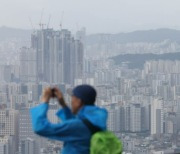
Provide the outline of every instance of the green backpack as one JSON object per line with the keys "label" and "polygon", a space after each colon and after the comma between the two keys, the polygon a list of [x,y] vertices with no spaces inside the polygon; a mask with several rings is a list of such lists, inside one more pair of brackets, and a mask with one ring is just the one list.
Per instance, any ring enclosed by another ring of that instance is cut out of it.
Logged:
{"label": "green backpack", "polygon": [[97,127],[92,124],[89,120],[85,119],[82,119],[83,123],[88,127],[92,134],[90,145],[90,154],[122,154],[123,150],[123,145],[121,141],[115,136],[115,134],[109,131],[102,131]]}

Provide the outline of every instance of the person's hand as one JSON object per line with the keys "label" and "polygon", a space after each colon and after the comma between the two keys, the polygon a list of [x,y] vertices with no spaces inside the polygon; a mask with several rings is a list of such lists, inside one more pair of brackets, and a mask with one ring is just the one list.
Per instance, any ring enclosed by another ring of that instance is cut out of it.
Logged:
{"label": "person's hand", "polygon": [[59,100],[63,99],[63,95],[61,91],[56,87],[54,88],[53,89],[55,97]]}
{"label": "person's hand", "polygon": [[50,98],[51,100],[52,94],[52,89],[49,87],[48,87],[44,89],[42,94],[41,101],[45,103],[49,103]]}
{"label": "person's hand", "polygon": [[54,89],[54,94],[56,98],[57,98],[59,103],[62,107],[66,107],[67,106],[64,100],[62,92],[56,87]]}

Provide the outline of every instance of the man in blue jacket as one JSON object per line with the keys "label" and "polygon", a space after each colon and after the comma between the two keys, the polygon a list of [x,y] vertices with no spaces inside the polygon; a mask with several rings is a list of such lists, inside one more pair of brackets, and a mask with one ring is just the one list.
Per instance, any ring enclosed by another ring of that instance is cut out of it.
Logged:
{"label": "man in blue jacket", "polygon": [[[64,142],[64,147],[62,151],[63,154],[89,154],[90,144],[90,140],[93,133],[90,129],[88,125],[93,126],[101,130],[106,130],[107,112],[106,110],[98,107],[94,105],[96,98],[96,90],[92,86],[86,85],[80,85],[73,89],[72,94],[71,111],[67,106],[63,98],[63,96],[60,90],[56,88],[52,91],[52,88],[45,88],[42,95],[42,104],[38,106],[31,109],[32,123],[33,129],[36,134],[46,137]],[[60,118],[61,122],[57,124],[53,124],[48,121],[47,117],[48,105],[49,101],[52,97],[56,97],[59,103],[63,107],[55,114]]]}

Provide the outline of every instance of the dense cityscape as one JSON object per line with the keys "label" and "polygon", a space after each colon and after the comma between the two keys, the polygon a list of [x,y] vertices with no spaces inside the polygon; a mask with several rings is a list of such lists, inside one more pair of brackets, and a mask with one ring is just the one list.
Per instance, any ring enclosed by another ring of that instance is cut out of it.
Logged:
{"label": "dense cityscape", "polygon": [[[101,40],[107,40],[102,43],[88,44],[85,27],[73,34],[67,29],[56,30],[50,29],[41,29],[32,32],[30,41],[23,40],[13,39],[0,42],[0,57],[1,61],[0,66],[0,154],[56,154],[61,151],[63,144],[55,141],[46,139],[34,134],[32,129],[29,109],[34,106],[40,103],[40,99],[43,88],[47,86],[58,86],[62,91],[66,100],[70,104],[70,96],[67,94],[69,90],[78,85],[83,84],[89,84],[94,86],[98,93],[96,104],[108,110],[108,129],[116,134],[123,143],[124,149],[124,154],[171,154],[180,152],[180,69],[180,60],[156,59],[145,61],[141,68],[129,68],[129,61],[125,61],[120,63],[116,63],[113,57],[125,54],[139,54],[153,53],[157,54],[174,53],[179,52],[180,47],[179,43],[168,40],[154,43],[134,42],[130,43],[113,43],[113,40],[109,41],[109,35],[98,35]],[[59,119],[55,116],[56,112],[60,107],[53,98],[50,104],[50,109],[48,113],[49,120],[53,123],[59,122]],[[110,43],[106,45],[106,41]]]}

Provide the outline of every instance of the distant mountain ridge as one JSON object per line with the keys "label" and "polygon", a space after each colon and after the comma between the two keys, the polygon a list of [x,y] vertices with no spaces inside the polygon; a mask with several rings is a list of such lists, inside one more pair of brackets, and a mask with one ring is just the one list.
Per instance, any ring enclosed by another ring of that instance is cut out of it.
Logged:
{"label": "distant mountain ridge", "polygon": [[25,39],[30,39],[30,38],[32,31],[33,30],[27,30],[15,28],[5,27],[7,26],[3,26],[1,27],[0,28],[0,41],[2,41],[8,39],[14,38]]}
{"label": "distant mountain ridge", "polygon": [[110,58],[113,59],[115,62],[115,64],[119,65],[123,62],[127,62],[129,67],[129,68],[134,69],[134,68],[138,68],[142,69],[144,65],[144,64],[146,61],[155,60],[172,60],[170,61],[180,60],[180,52],[175,52],[177,53],[173,53],[157,54],[128,54],[120,55]]}
{"label": "distant mountain ridge", "polygon": [[[95,44],[100,43],[105,43],[110,41],[113,42],[121,43],[146,42],[151,42],[153,43],[158,42],[169,39],[169,40],[174,41],[180,43],[180,30],[168,29],[163,28],[165,29],[147,30],[137,31],[124,33],[110,34],[104,34],[106,33],[100,34],[95,34],[87,35],[86,40],[87,45]],[[33,30],[28,30],[15,28],[5,27],[7,26],[4,26],[0,27],[0,40],[3,40],[8,38],[12,38],[17,37],[15,38],[29,39],[31,35],[32,31]]]}
{"label": "distant mountain ridge", "polygon": [[125,33],[111,34],[97,34],[89,35],[87,38],[87,44],[94,44],[98,42],[103,43],[104,42],[110,41],[120,43],[126,43],[143,42],[152,42],[150,43],[160,42],[164,40],[169,40],[174,41],[180,43],[180,30],[168,29],[163,28],[165,29],[147,30],[137,31]]}

